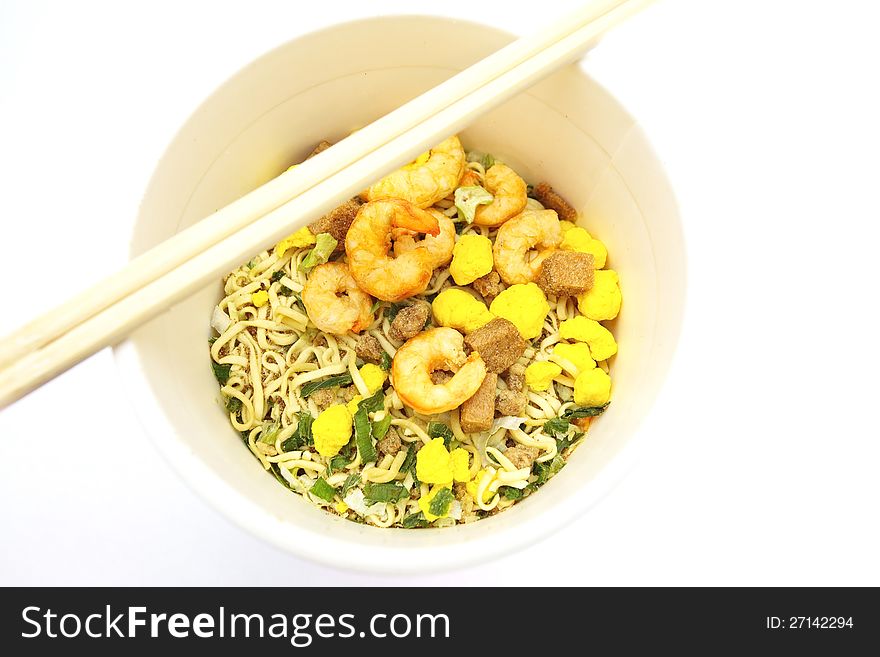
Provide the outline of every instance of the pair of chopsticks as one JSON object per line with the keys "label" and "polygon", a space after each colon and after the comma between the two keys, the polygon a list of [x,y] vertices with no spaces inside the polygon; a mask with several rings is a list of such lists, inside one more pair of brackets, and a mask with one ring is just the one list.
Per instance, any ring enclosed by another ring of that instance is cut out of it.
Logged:
{"label": "pair of chopsticks", "polygon": [[222,276],[256,253],[295,231],[368,186],[384,174],[414,159],[418,154],[466,126],[471,121],[582,54],[596,38],[646,5],[650,0],[592,0],[577,11],[533,35],[519,39],[313,157],[183,231],[130,262],[123,270],[28,324],[0,341],[0,409],[88,356],[118,340],[171,305]]}

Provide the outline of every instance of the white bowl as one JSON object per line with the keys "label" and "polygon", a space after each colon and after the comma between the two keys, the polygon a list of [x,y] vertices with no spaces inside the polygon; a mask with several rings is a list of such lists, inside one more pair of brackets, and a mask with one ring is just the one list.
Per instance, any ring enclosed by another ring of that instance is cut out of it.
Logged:
{"label": "white bowl", "polygon": [[[219,280],[161,315],[116,348],[117,363],[135,410],[160,450],[190,486],[231,519],[266,540],[303,557],[344,568],[403,573],[461,566],[501,555],[541,539],[593,505],[626,470],[638,429],[667,371],[679,331],[685,293],[684,244],[674,199],[661,167],[633,118],[602,88],[573,65],[480,119],[461,134],[464,145],[498,155],[530,182],[548,181],[582,212],[585,227],[608,244],[609,266],[619,271],[625,304],[614,330],[620,346],[612,371],[614,386],[613,403],[563,470],[536,494],[506,512],[469,525],[417,531],[377,529],[326,514],[278,484],[259,464],[229,425],[211,369],[207,341],[212,307],[222,294]],[[277,175],[323,139],[338,140],[512,40],[510,35],[470,22],[412,16],[375,19],[344,24],[301,37],[263,56],[231,78],[194,113],[165,152],[146,191],[132,241],[133,257]]]}

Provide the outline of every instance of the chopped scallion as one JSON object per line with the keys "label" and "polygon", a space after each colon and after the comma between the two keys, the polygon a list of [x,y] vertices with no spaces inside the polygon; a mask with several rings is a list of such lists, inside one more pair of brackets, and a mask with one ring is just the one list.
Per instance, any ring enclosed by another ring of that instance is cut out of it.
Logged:
{"label": "chopped scallion", "polygon": [[446,516],[449,511],[450,506],[454,498],[451,488],[441,488],[431,500],[429,506],[429,512],[433,515],[441,517]]}
{"label": "chopped scallion", "polygon": [[325,379],[318,381],[312,381],[303,385],[300,393],[303,398],[306,398],[317,390],[329,388],[346,386],[352,384],[352,379],[350,373],[345,373],[339,375],[331,376]]}
{"label": "chopped scallion", "polygon": [[392,483],[373,483],[371,482],[366,484],[364,491],[364,497],[366,501],[372,504],[377,502],[388,503],[394,503],[409,496],[409,491],[400,484]]}
{"label": "chopped scallion", "polygon": [[319,477],[315,483],[308,492],[330,503],[334,498],[336,490],[327,483],[324,479]]}
{"label": "chopped scallion", "polygon": [[219,364],[212,361],[212,368],[215,377],[221,385],[225,385],[229,381],[232,365],[230,364]]}
{"label": "chopped scallion", "polygon": [[604,404],[604,405],[596,407],[572,407],[563,412],[561,417],[567,420],[586,417],[594,417],[602,414],[608,407],[609,403]]}

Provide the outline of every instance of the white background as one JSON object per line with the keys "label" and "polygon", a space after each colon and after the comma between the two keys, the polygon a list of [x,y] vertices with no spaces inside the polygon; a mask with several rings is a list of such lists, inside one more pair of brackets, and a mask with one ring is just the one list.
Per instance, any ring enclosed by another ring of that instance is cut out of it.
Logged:
{"label": "white background", "polygon": [[[686,321],[674,368],[643,430],[650,438],[635,470],[598,506],[555,536],[517,554],[473,569],[414,578],[381,578],[320,567],[280,552],[240,531],[198,499],[157,455],[119,390],[111,354],[104,351],[0,414],[0,584],[359,584],[734,584],[880,584],[878,369],[880,102],[877,97],[878,17],[870,2],[662,0],[608,37],[585,58],[584,67],[618,97],[645,126],[678,193],[689,249],[689,297]],[[339,20],[376,13],[442,13],[487,22],[520,34],[578,2],[288,2],[0,2],[0,266],[3,276],[0,334],[123,265],[139,198],[160,153],[195,106],[232,72],[278,43]]]}

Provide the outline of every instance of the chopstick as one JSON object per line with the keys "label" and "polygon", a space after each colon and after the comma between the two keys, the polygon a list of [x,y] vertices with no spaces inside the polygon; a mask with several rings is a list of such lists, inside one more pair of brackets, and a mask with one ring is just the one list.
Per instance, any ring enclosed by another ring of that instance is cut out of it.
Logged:
{"label": "chopstick", "polygon": [[132,261],[121,273],[19,330],[3,344],[0,363],[9,363],[0,373],[0,409],[97,350],[114,343],[144,321],[234,268],[254,253],[268,247],[361,190],[383,174],[412,160],[416,155],[561,66],[576,59],[595,38],[645,6],[651,0],[608,0],[593,2],[532,37],[516,41],[314,157]]}

